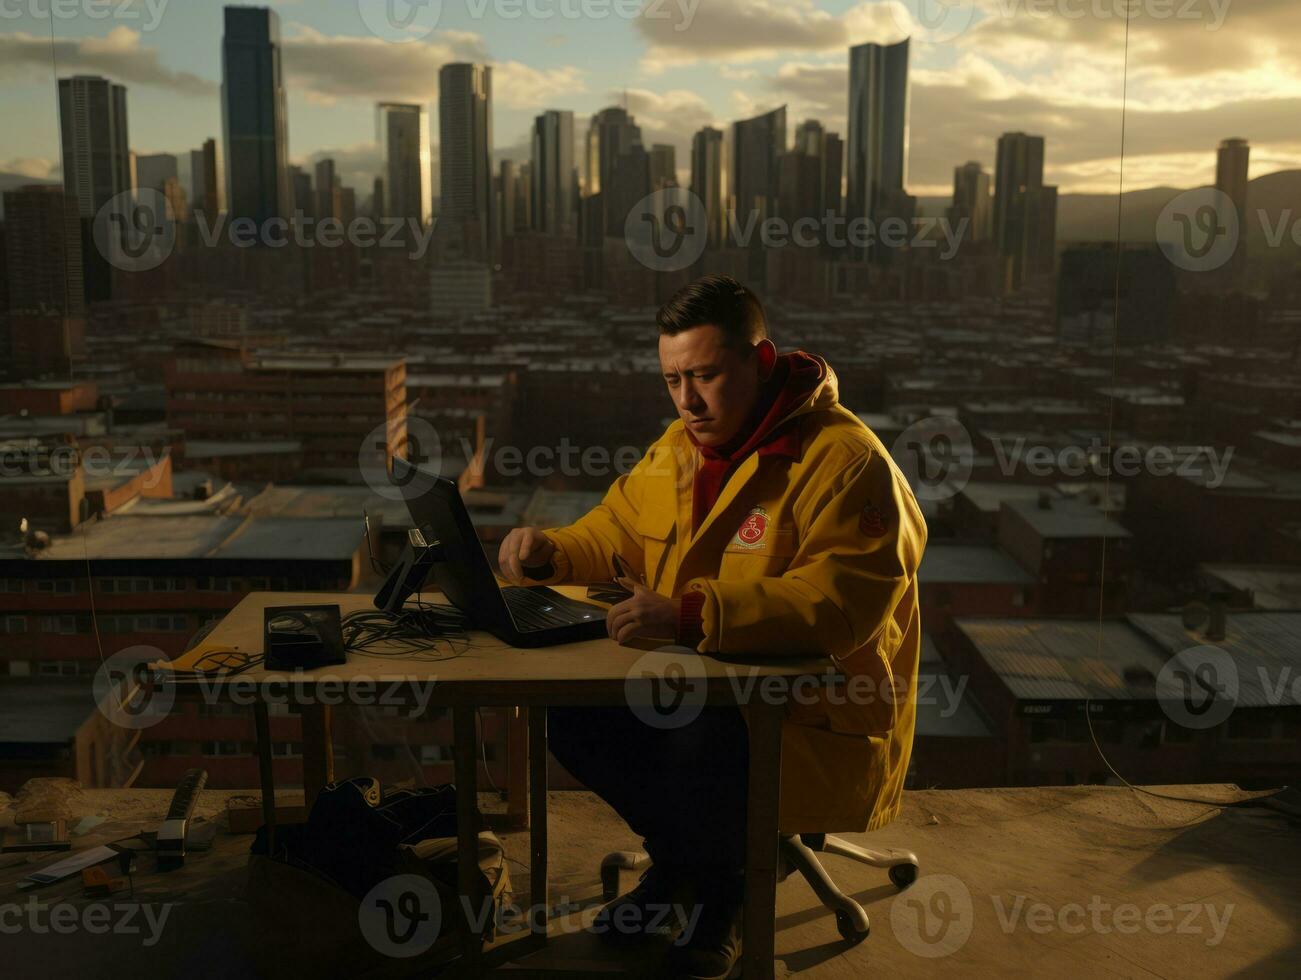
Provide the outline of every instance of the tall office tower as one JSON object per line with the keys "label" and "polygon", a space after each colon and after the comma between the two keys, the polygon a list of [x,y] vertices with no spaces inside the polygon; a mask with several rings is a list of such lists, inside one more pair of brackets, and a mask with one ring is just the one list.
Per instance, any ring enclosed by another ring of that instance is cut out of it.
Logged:
{"label": "tall office tower", "polygon": [[308,217],[315,216],[316,203],[311,176],[296,165],[291,165],[287,168],[293,212]]}
{"label": "tall office tower", "polygon": [[606,187],[601,196],[606,220],[605,233],[607,237],[624,235],[628,216],[635,206],[651,192],[651,177],[650,154],[638,143],[616,157]]}
{"label": "tall office tower", "polygon": [[1231,261],[1231,271],[1236,275],[1240,275],[1245,265],[1247,244],[1246,223],[1246,211],[1248,192],[1248,168],[1250,149],[1248,141],[1240,138],[1229,138],[1221,141],[1217,151],[1216,176],[1216,188],[1228,196],[1237,212],[1239,235],[1235,251]]}
{"label": "tall office tower", "polygon": [[175,155],[163,153],[159,154],[136,155],[136,190],[147,189],[162,192],[169,178],[174,179],[178,177],[178,161]]}
{"label": "tall office tower", "polygon": [[432,221],[432,173],[428,114],[424,105],[381,102],[377,108],[377,138],[384,156],[385,212],[387,216],[417,221],[423,228]]}
{"label": "tall office tower", "polygon": [[515,186],[515,230],[518,232],[527,230],[532,227],[532,199],[533,168],[531,163],[522,163],[518,168]]}
{"label": "tall office tower", "polygon": [[131,189],[126,88],[97,76],[76,76],[59,80],[61,136],[65,191],[81,218],[93,218],[102,206],[116,195]]}
{"label": "tall office tower", "polygon": [[535,118],[532,133],[532,178],[532,229],[551,235],[573,235],[576,229],[576,201],[574,197],[574,141],[573,114],[569,111],[548,110]]}
{"label": "tall office tower", "polygon": [[906,186],[909,131],[908,38],[891,45],[867,43],[851,47],[849,53],[848,140],[846,220],[869,219],[875,226],[907,209]]}
{"label": "tall office tower", "polygon": [[4,192],[4,232],[8,309],[14,314],[78,317],[84,314],[83,272],[77,202],[61,188],[53,185],[31,185]]}
{"label": "tall office tower", "polygon": [[315,164],[314,180],[315,192],[315,217],[319,220],[329,218],[338,218],[340,214],[340,194],[341,182],[337,175],[334,158],[323,158]]}
{"label": "tall office tower", "polygon": [[601,192],[607,184],[617,158],[635,146],[641,146],[642,142],[640,129],[631,115],[623,107],[606,107],[592,116],[586,138],[585,155],[585,196],[591,196]]}
{"label": "tall office tower", "polygon": [[478,253],[470,257],[484,259],[492,255],[495,236],[493,232],[491,165],[492,123],[491,68],[482,64],[455,63],[442,66],[439,77],[440,225],[446,227],[450,240],[467,242]]}
{"label": "tall office tower", "polygon": [[1005,289],[1018,290],[1027,277],[1051,274],[1054,269],[1057,189],[1043,184],[1045,146],[1043,137],[1016,132],[1003,134],[998,141],[994,180],[993,225],[994,240],[1005,263]]}
{"label": "tall office tower", "polygon": [[112,294],[113,269],[94,242],[93,221],[100,209],[117,195],[132,190],[126,94],[126,88],[97,76],[75,76],[59,80],[61,142],[65,196],[80,218],[80,249],[84,295],[87,301],[109,300]]}
{"label": "tall office tower", "polygon": [[346,186],[341,186],[339,192],[339,218],[346,228],[357,218],[356,192],[354,188]]}
{"label": "tall office tower", "polygon": [[690,188],[702,203],[706,215],[708,231],[707,244],[709,248],[721,248],[727,239],[728,187],[728,171],[727,146],[724,132],[712,127],[703,127],[692,136]]}
{"label": "tall office tower", "polygon": [[739,222],[744,225],[748,220],[750,212],[757,212],[760,219],[775,214],[779,192],[779,161],[786,148],[786,107],[784,106],[747,120],[734,122],[732,130],[731,177],[730,185]]}
{"label": "tall office tower", "polygon": [[791,152],[801,153],[812,156],[820,156],[823,149],[824,128],[818,120],[810,119],[801,123],[795,130],[791,148]]}
{"label": "tall office tower", "polygon": [[516,230],[516,191],[520,179],[513,160],[505,159],[500,162],[496,184],[498,227],[499,238],[514,237]]}
{"label": "tall office tower", "polygon": [[956,235],[961,222],[966,221],[962,235],[962,241],[975,243],[988,240],[991,234],[992,208],[990,175],[985,172],[979,162],[972,161],[955,168],[952,204],[945,215]]}
{"label": "tall office tower", "polygon": [[823,214],[829,211],[836,215],[844,214],[842,186],[844,169],[845,143],[837,133],[825,133],[823,139],[822,167],[820,185],[821,209]]}
{"label": "tall office tower", "polygon": [[650,175],[652,190],[658,190],[668,187],[677,186],[676,161],[675,146],[667,144],[653,144],[650,153]]}
{"label": "tall office tower", "polygon": [[385,216],[385,205],[384,201],[385,191],[383,178],[378,176],[373,179],[371,202],[371,217],[378,220]]}
{"label": "tall office tower", "polygon": [[224,7],[225,30],[222,47],[222,100],[227,186],[227,205],[231,220],[247,217],[260,224],[270,218],[289,215],[292,197],[288,175],[286,96],[281,65],[280,25],[278,15],[266,7]]}
{"label": "tall office tower", "polygon": [[85,330],[84,267],[82,253],[84,219],[78,217],[78,203],[59,186],[35,185],[4,192],[4,281],[0,290],[7,293],[7,313],[0,309],[0,376],[18,380],[54,373],[66,374],[72,367],[74,359],[84,354]]}
{"label": "tall office tower", "polygon": [[191,190],[192,210],[206,214],[211,221],[225,208],[225,182],[223,162],[218,141],[211,138],[205,141],[201,149],[190,151],[191,169]]}

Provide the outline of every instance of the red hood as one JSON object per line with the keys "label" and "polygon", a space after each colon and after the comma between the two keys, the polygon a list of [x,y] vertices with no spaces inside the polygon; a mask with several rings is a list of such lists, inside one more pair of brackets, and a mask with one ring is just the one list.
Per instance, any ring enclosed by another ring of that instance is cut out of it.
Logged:
{"label": "red hood", "polygon": [[765,384],[751,422],[726,444],[716,447],[702,446],[688,428],[687,434],[706,460],[715,461],[739,462],[757,449],[766,454],[772,452],[795,456],[798,451],[798,434],[795,429],[784,425],[794,410],[802,405],[826,378],[827,368],[824,361],[803,351],[795,351],[777,357],[772,374]]}

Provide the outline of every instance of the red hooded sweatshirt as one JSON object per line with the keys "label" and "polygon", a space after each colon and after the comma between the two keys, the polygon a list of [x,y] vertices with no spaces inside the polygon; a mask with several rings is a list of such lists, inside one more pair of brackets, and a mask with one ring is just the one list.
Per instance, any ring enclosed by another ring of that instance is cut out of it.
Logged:
{"label": "red hooded sweatshirt", "polygon": [[[694,477],[692,519],[693,531],[700,526],[718,499],[727,481],[739,465],[751,454],[797,456],[800,443],[799,429],[786,417],[809,397],[827,375],[824,361],[802,351],[777,356],[772,374],[764,385],[753,417],[732,440],[718,447],[702,446],[688,429],[688,436],[701,453],[701,462]],[[702,637],[700,610],[705,596],[700,591],[683,595],[678,640],[694,647]]]}

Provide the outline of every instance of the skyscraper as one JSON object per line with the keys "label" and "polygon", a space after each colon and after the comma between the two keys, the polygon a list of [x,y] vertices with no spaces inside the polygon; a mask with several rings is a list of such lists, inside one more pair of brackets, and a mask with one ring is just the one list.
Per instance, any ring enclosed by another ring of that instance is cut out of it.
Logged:
{"label": "skyscraper", "polygon": [[847,220],[870,219],[876,226],[899,210],[907,176],[909,127],[908,38],[891,45],[864,43],[850,48],[848,104],[848,142],[846,216]]}
{"label": "skyscraper", "polygon": [[786,106],[778,108],[750,119],[734,122],[732,130],[731,185],[735,207],[740,220],[743,224],[751,211],[757,212],[761,219],[775,213],[779,191],[779,161],[786,148]]}
{"label": "skyscraper", "polygon": [[150,189],[161,193],[169,178],[174,180],[178,175],[178,161],[174,154],[136,154],[136,189]]}
{"label": "skyscraper", "polygon": [[207,139],[201,149],[190,151],[191,169],[191,190],[192,210],[204,212],[211,222],[225,207],[225,179],[223,161],[220,150],[220,144],[214,139]]}
{"label": "skyscraper", "polygon": [[[959,227],[964,227],[962,237],[964,241],[976,243],[990,238],[992,217],[992,203],[990,195],[990,177],[983,169],[979,162],[972,161],[955,168],[952,204],[947,213],[947,218],[956,234]],[[960,225],[965,220],[966,226]]]}
{"label": "skyscraper", "polygon": [[668,144],[653,144],[650,153],[651,183],[653,191],[677,185],[676,162],[675,146]]}
{"label": "skyscraper", "polygon": [[797,128],[791,149],[780,160],[779,212],[790,222],[809,217],[821,222],[828,210],[838,214],[841,209],[840,193],[842,169],[843,143],[837,134],[826,132],[819,120],[806,120]]}
{"label": "skyscraper", "polygon": [[109,200],[132,189],[126,95],[126,88],[97,76],[76,76],[59,80],[61,141],[65,196],[79,218],[81,276],[85,299],[90,301],[109,300],[112,295],[113,269],[94,242],[94,217]]}
{"label": "skyscraper", "polygon": [[385,214],[390,217],[415,220],[423,227],[432,221],[432,179],[429,123],[426,109],[424,105],[382,102],[377,106],[377,127],[378,141],[384,156],[385,192],[388,198],[385,204]]}
{"label": "skyscraper", "polygon": [[281,66],[280,24],[277,13],[265,7],[224,7],[225,27],[222,49],[222,100],[227,186],[227,204],[231,219],[248,217],[260,224],[271,218],[290,214],[292,197],[288,175],[286,98]]}
{"label": "skyscraper", "polygon": [[98,76],[75,76],[59,80],[61,137],[65,192],[81,218],[93,218],[102,206],[115,196],[130,189],[129,140],[125,87]]}
{"label": "skyscraper", "polygon": [[340,195],[341,183],[336,173],[335,162],[332,158],[323,158],[316,163],[314,179],[315,189],[315,217],[319,220],[330,218],[339,218],[341,209]]}
{"label": "skyscraper", "polygon": [[707,247],[720,248],[726,240],[727,233],[728,191],[728,172],[727,147],[724,132],[712,127],[704,127],[694,134],[692,142],[691,165],[691,191],[701,200],[707,219],[708,234]]}
{"label": "skyscraper", "polygon": [[491,256],[495,237],[493,225],[491,164],[492,124],[491,67],[470,63],[452,63],[441,67],[439,78],[440,186],[440,227],[446,228],[452,241],[466,243],[476,254],[470,257],[485,259]]}
{"label": "skyscraper", "polygon": [[1043,184],[1045,149],[1044,137],[1015,132],[1002,134],[997,143],[993,221],[994,240],[1006,264],[1005,287],[1018,290],[1027,277],[1051,274],[1054,268],[1057,188]]}
{"label": "skyscraper", "polygon": [[[597,230],[608,236],[623,235],[623,221],[627,213],[616,214],[617,209],[610,204],[614,173],[619,158],[642,148],[641,131],[625,108],[615,106],[603,109],[594,114],[589,125],[585,143],[585,178],[584,195],[589,201],[583,206],[586,216],[583,221],[585,237],[590,239]],[[641,167],[628,162],[623,167],[624,178],[621,197],[638,182],[632,178],[633,171]]]}
{"label": "skyscraper", "polygon": [[571,235],[575,232],[576,218],[573,114],[569,111],[548,110],[535,118],[532,133],[532,226],[535,230],[553,235]]}
{"label": "skyscraper", "polygon": [[[9,310],[15,314],[48,316],[81,317],[84,312],[81,239],[76,202],[60,187],[48,185],[31,185],[4,192],[4,238],[6,258],[5,268]],[[8,357],[8,349],[1,352]]]}
{"label": "skyscraper", "polygon": [[1239,235],[1231,262],[1230,271],[1236,275],[1241,275],[1245,264],[1247,243],[1246,224],[1248,188],[1248,170],[1250,147],[1247,140],[1239,138],[1229,138],[1221,141],[1217,151],[1216,176],[1216,188],[1227,196],[1233,204],[1238,220]]}

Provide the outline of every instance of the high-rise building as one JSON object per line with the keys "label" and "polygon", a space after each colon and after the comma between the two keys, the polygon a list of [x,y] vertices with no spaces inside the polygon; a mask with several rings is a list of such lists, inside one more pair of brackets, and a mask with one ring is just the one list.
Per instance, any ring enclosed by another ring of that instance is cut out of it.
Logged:
{"label": "high-rise building", "polygon": [[496,196],[496,212],[498,220],[498,232],[499,240],[515,236],[516,207],[515,195],[518,182],[518,174],[513,160],[505,159],[500,162],[495,182]]}
{"label": "high-rise building", "polygon": [[192,211],[204,212],[211,221],[225,208],[225,180],[223,162],[218,141],[211,138],[205,141],[201,149],[190,151],[191,171],[191,193]]}
{"label": "high-rise building", "polygon": [[821,176],[821,209],[824,214],[829,211],[836,215],[843,215],[843,183],[845,144],[837,133],[825,133],[823,137],[822,169]]}
{"label": "high-rise building", "polygon": [[1250,147],[1247,140],[1239,138],[1229,138],[1221,141],[1217,151],[1216,176],[1215,187],[1229,198],[1237,214],[1239,234],[1230,268],[1231,272],[1240,276],[1245,264],[1247,243],[1246,224],[1248,188],[1248,170]]}
{"label": "high-rise building", "polygon": [[846,215],[847,220],[868,219],[876,226],[900,210],[907,176],[909,127],[908,38],[891,45],[867,43],[851,47],[849,54],[848,127]]}
{"label": "high-rise building", "polygon": [[651,193],[650,153],[638,143],[616,157],[606,187],[601,196],[605,213],[607,238],[624,236],[628,215],[641,200]]}
{"label": "high-rise building", "polygon": [[963,241],[975,243],[988,240],[991,234],[992,208],[990,176],[983,169],[979,162],[972,161],[955,168],[952,204],[947,213],[947,219],[956,234],[961,222],[966,221],[962,235]]}
{"label": "high-rise building", "polygon": [[315,164],[314,184],[315,188],[315,217],[319,220],[330,218],[339,218],[341,207],[340,196],[341,182],[336,173],[335,161],[331,158],[323,158]]}
{"label": "high-rise building", "polygon": [[97,76],[75,76],[59,80],[61,137],[65,192],[81,218],[93,218],[102,206],[116,195],[131,189],[126,88]]}
{"label": "high-rise building", "polygon": [[757,212],[760,220],[775,213],[779,194],[779,161],[786,148],[786,106],[778,108],[749,119],[733,123],[730,185],[739,219],[743,225],[752,212]]}
{"label": "high-rise building", "polygon": [[1169,342],[1172,337],[1177,296],[1174,268],[1156,246],[1124,245],[1118,254],[1115,242],[1078,244],[1064,249],[1057,278],[1056,311],[1058,338],[1064,344],[1094,348],[1118,342],[1122,346]]}
{"label": "high-rise building", "polygon": [[791,149],[782,156],[779,166],[779,213],[791,222],[804,218],[822,221],[827,211],[839,214],[841,209],[840,197],[843,150],[843,143],[837,134],[826,132],[818,120],[806,120],[797,128]]}
{"label": "high-rise building", "polygon": [[572,235],[576,228],[576,217],[573,114],[569,111],[548,110],[535,118],[532,133],[532,226],[534,230],[553,235]]}
{"label": "high-rise building", "polygon": [[116,196],[132,189],[126,95],[126,88],[97,76],[76,76],[59,80],[61,141],[65,196],[79,217],[80,248],[84,296],[87,301],[109,300],[112,295],[113,269],[94,242],[94,218],[101,208]]}
{"label": "high-rise building", "polygon": [[491,168],[492,126],[491,67],[482,64],[452,63],[441,67],[439,78],[440,228],[446,228],[452,241],[463,242],[475,253],[474,258],[485,259],[492,255],[494,241]]}
{"label": "high-rise building", "polygon": [[78,317],[84,314],[84,302],[81,239],[76,202],[60,187],[52,185],[30,185],[4,192],[4,235],[8,307],[12,313]]}
{"label": "high-rise building", "polygon": [[260,225],[271,217],[288,216],[292,199],[288,174],[286,94],[282,75],[279,15],[269,8],[228,6],[223,9],[225,30],[222,46],[222,100],[228,209],[232,219],[251,218]]}
{"label": "high-rise building", "polygon": [[703,127],[693,135],[691,158],[691,191],[700,199],[705,212],[708,230],[707,248],[721,248],[727,238],[728,184],[729,170],[725,134],[721,130],[711,127]]}
{"label": "high-rise building", "polygon": [[1014,290],[1020,288],[1026,278],[1051,274],[1054,268],[1057,188],[1043,184],[1045,146],[1044,137],[1015,132],[1003,134],[998,141],[994,184],[993,223],[994,240],[1005,262],[1005,287]]}
{"label": "high-rise building", "polygon": [[658,190],[668,187],[677,186],[676,159],[675,146],[668,144],[653,144],[650,151],[651,186],[653,190]]}
{"label": "high-rise building", "polygon": [[136,188],[153,190],[162,193],[167,181],[178,177],[178,163],[176,155],[164,153],[160,154],[136,154]]}
{"label": "high-rise building", "polygon": [[[591,119],[585,142],[585,175],[584,196],[591,200],[583,207],[587,215],[582,221],[586,240],[599,228],[602,235],[619,236],[623,234],[623,220],[626,215],[626,209],[616,217],[609,194],[612,184],[614,171],[619,158],[642,147],[641,131],[625,108],[614,106],[600,110]],[[630,161],[623,166],[625,178],[623,192],[634,183],[628,176],[635,168]]]}
{"label": "high-rise building", "polygon": [[423,227],[432,221],[432,173],[428,114],[424,105],[382,102],[377,106],[377,125],[378,141],[384,156],[385,215],[390,217],[413,220]]}
{"label": "high-rise building", "polygon": [[314,216],[316,208],[316,202],[312,184],[312,176],[295,165],[289,165],[288,170],[288,178],[294,214],[300,213],[306,217]]}

